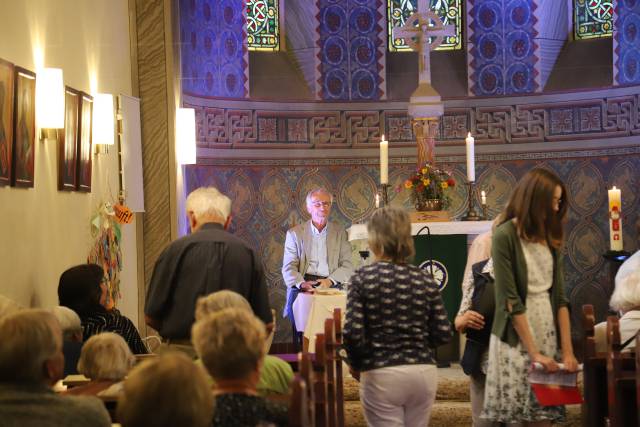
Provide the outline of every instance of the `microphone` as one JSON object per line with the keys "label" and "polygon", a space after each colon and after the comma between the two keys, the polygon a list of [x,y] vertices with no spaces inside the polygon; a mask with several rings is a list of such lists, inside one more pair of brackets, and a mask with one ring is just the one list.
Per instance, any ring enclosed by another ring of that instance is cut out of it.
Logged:
{"label": "microphone", "polygon": [[433,260],[432,247],[430,239],[431,235],[429,226],[424,225],[416,234],[416,236],[419,235],[425,230],[427,231],[427,235],[428,239],[427,240],[428,258],[430,262],[430,274],[433,280],[434,279],[433,264]]}

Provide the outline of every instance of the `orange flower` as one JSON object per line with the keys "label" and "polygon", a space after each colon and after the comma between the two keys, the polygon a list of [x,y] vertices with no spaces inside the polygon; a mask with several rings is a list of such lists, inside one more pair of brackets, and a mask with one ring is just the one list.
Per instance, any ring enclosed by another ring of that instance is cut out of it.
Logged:
{"label": "orange flower", "polygon": [[441,184],[441,185],[443,189],[447,189],[448,187],[448,185],[446,181],[443,181]]}
{"label": "orange flower", "polygon": [[412,188],[413,184],[412,184],[411,180],[406,180],[404,184],[405,188],[409,189]]}

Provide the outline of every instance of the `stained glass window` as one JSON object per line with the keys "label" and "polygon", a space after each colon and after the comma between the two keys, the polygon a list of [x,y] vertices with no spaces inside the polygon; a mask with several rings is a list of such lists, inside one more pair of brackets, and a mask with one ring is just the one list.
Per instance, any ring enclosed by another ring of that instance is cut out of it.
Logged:
{"label": "stained glass window", "polygon": [[613,0],[574,0],[574,36],[576,40],[586,39],[611,36],[612,34]]}
{"label": "stained glass window", "polygon": [[280,49],[280,37],[278,0],[246,0],[247,10],[247,28],[248,46],[249,50],[259,50],[276,51]]}
{"label": "stained glass window", "polygon": [[[462,24],[461,20],[462,10],[461,6],[462,0],[430,0],[430,7],[443,21],[444,25],[455,25],[455,36],[447,36],[436,50],[453,50],[462,48]],[[389,40],[388,45],[390,51],[406,51],[410,50],[402,38],[393,38],[393,28],[401,27],[412,14],[417,11],[418,0],[387,0],[388,22],[388,36]]]}

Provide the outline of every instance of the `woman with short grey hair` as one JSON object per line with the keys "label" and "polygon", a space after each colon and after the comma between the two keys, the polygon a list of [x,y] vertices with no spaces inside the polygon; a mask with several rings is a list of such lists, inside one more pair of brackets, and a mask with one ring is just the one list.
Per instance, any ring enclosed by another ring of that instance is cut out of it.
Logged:
{"label": "woman with short grey hair", "polygon": [[344,331],[344,344],[352,370],[360,373],[360,396],[368,425],[378,426],[386,425],[424,426],[428,423],[437,388],[437,374],[434,356],[435,347],[449,341],[451,337],[451,328],[436,282],[424,271],[409,262],[415,253],[411,231],[411,224],[407,213],[397,208],[386,207],[375,211],[368,225],[369,247],[374,255],[374,263],[359,269],[352,277],[348,290],[346,319]]}

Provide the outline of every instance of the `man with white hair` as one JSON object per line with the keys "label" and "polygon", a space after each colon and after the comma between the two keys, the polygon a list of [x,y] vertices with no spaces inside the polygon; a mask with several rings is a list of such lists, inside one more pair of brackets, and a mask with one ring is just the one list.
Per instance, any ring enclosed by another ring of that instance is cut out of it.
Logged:
{"label": "man with white hair", "polygon": [[5,317],[0,322],[0,400],[0,425],[10,427],[61,426],[72,427],[111,426],[111,421],[109,415],[101,401],[96,398],[63,396],[54,393],[51,388],[62,376],[64,361],[62,350],[62,332],[54,314],[45,310],[27,309]]}
{"label": "man with white hair", "polygon": [[337,223],[329,221],[333,199],[331,194],[325,188],[317,188],[310,191],[306,197],[306,207],[312,219],[287,230],[283,260],[282,273],[287,289],[287,297],[284,309],[284,316],[289,318],[294,328],[294,335],[296,330],[292,307],[299,292],[309,291],[318,286],[328,288],[349,280],[353,272],[351,257],[351,248],[345,229]]}
{"label": "man with white hair", "polygon": [[201,187],[190,193],[186,201],[186,211],[192,233],[174,241],[163,252],[157,260],[147,294],[145,306],[146,323],[158,331],[166,343],[191,355],[195,355],[190,340],[191,327],[194,322],[195,305],[198,298],[223,289],[233,290],[246,298],[257,317],[270,326],[272,322],[266,284],[260,258],[246,243],[226,231],[231,221],[231,200],[213,187]]}
{"label": "man with white hair", "polygon": [[63,334],[63,353],[65,357],[64,376],[78,374],[77,365],[81,352],[83,344],[83,331],[80,318],[76,312],[69,308],[64,306],[57,306],[52,309],[52,312],[58,321]]}

